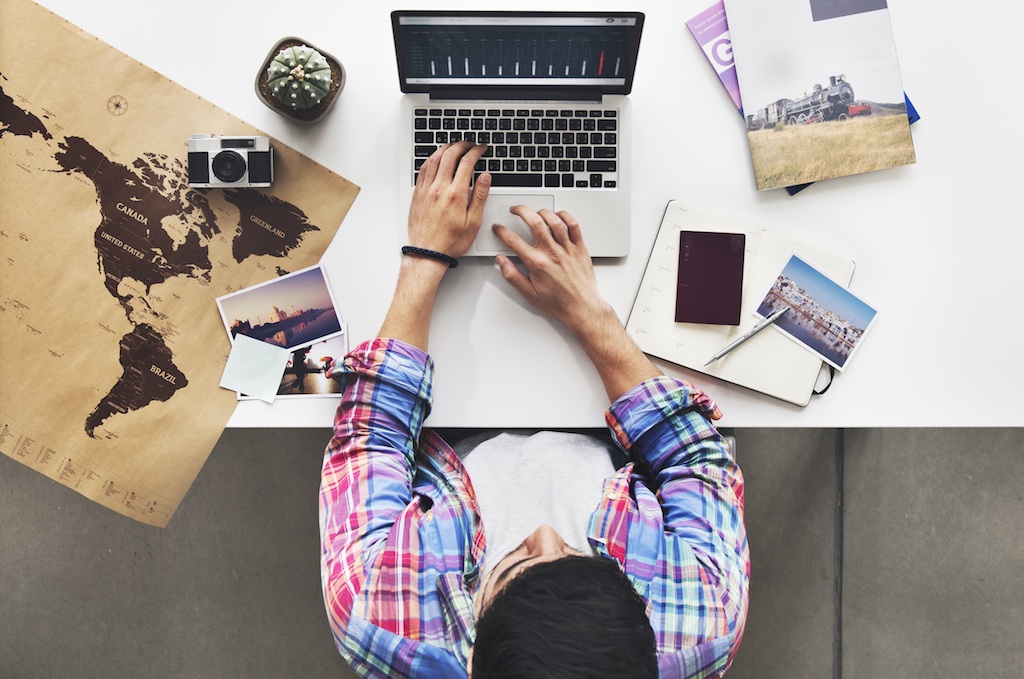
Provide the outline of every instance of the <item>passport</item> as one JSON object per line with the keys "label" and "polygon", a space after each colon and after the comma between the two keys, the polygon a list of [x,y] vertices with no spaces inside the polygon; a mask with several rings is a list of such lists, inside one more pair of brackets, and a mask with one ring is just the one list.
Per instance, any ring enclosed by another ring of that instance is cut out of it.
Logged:
{"label": "passport", "polygon": [[678,278],[677,284],[675,322],[727,325],[739,325],[742,299],[745,234],[728,232],[680,231]]}

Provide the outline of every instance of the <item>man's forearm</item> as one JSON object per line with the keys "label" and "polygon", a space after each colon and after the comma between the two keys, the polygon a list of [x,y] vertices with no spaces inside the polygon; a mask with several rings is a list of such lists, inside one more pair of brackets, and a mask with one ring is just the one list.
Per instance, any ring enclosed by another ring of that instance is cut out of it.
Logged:
{"label": "man's forearm", "polygon": [[571,328],[597,370],[611,402],[615,402],[618,398],[637,385],[650,378],[662,375],[661,371],[656,368],[630,337],[610,306],[606,306],[598,313],[589,315],[575,327]]}
{"label": "man's forearm", "polygon": [[[420,169],[409,212],[408,245],[432,251],[457,259],[466,253],[477,235],[490,185],[490,174],[482,173],[471,188],[474,167],[488,147],[465,142],[443,145],[428,158]],[[398,282],[392,303],[380,332],[381,336],[399,340],[426,351],[433,307],[438,288],[448,265],[429,257],[403,256]]]}
{"label": "man's forearm", "polygon": [[387,315],[380,331],[380,336],[398,340],[414,346],[424,351],[428,351],[428,340],[433,308],[440,282],[448,268],[446,264],[429,258],[406,256],[402,262],[395,293]]}

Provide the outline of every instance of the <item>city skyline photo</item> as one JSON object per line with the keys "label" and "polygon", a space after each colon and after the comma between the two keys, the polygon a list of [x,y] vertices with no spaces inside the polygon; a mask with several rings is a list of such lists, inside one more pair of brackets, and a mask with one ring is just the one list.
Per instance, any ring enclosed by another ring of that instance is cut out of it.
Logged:
{"label": "city skyline photo", "polygon": [[291,349],[336,335],[342,331],[341,320],[324,270],[320,265],[316,265],[218,298],[217,303],[226,329],[233,342],[235,334],[239,333],[273,344]]}

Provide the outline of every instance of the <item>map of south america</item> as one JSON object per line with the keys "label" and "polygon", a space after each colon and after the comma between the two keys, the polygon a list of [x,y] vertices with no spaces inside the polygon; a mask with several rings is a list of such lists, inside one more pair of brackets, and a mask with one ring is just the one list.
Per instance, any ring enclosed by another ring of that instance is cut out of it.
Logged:
{"label": "map of south america", "polygon": [[187,386],[188,382],[184,375],[173,365],[171,353],[160,335],[149,324],[140,324],[134,331],[122,338],[120,345],[120,361],[124,371],[112,389],[86,420],[86,432],[93,437],[96,427],[112,415],[143,407],[154,401],[168,401],[178,390]]}

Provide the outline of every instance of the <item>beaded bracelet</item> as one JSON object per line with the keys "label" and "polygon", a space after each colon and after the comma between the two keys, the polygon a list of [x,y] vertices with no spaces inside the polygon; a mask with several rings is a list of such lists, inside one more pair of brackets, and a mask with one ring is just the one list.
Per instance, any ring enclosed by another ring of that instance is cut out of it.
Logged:
{"label": "beaded bracelet", "polygon": [[406,245],[401,248],[402,255],[414,255],[428,257],[448,264],[449,268],[454,268],[458,266],[458,260],[446,254],[427,249]]}

